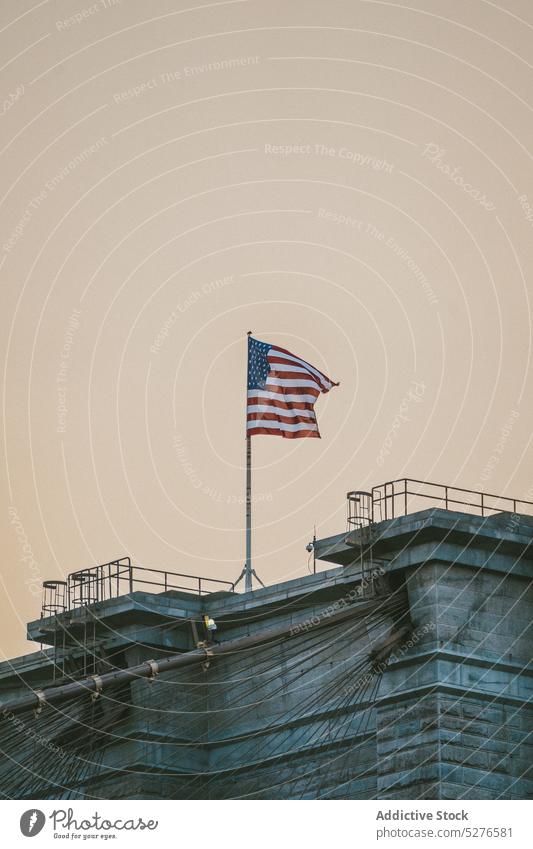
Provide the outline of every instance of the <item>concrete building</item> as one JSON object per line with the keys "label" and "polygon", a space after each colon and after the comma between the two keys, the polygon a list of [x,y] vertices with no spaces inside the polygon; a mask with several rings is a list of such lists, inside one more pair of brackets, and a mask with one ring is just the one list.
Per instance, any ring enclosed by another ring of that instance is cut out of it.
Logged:
{"label": "concrete building", "polygon": [[[405,479],[362,493],[349,493],[347,530],[334,537],[314,541],[317,573],[249,593],[167,572],[151,573],[132,567],[127,559],[71,574],[67,582],[47,581],[42,618],[28,624],[28,637],[44,649],[0,665],[1,736],[0,786],[6,798],[127,798],[523,799],[533,797],[533,725],[531,647],[533,608],[533,505]],[[217,643],[204,629],[205,615],[217,622]]]}

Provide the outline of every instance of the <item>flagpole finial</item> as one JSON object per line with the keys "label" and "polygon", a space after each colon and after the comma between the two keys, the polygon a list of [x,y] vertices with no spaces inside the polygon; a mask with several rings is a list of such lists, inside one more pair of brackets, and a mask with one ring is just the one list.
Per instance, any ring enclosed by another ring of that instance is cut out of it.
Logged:
{"label": "flagpole finial", "polygon": [[247,336],[251,336],[252,335],[252,331],[250,330],[248,331],[247,332]]}

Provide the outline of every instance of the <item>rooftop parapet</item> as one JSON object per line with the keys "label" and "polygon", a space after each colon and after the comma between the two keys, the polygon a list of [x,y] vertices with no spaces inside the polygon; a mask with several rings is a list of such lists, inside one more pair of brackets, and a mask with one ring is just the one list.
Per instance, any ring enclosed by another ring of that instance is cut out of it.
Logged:
{"label": "rooftop parapet", "polygon": [[132,565],[130,557],[124,557],[107,563],[82,569],[69,574],[66,581],[60,580],[48,580],[43,582],[43,597],[41,618],[63,613],[137,592],[158,592],[181,591],[201,596],[221,591],[235,592],[235,583],[222,580]]}
{"label": "rooftop parapet", "polygon": [[433,507],[485,517],[503,513],[510,513],[533,516],[533,502],[444,484],[440,484],[416,479],[402,478],[374,486],[370,492],[354,491],[347,493],[348,511],[347,521],[349,527],[356,528],[364,524],[365,516],[368,524],[384,521],[424,510]]}

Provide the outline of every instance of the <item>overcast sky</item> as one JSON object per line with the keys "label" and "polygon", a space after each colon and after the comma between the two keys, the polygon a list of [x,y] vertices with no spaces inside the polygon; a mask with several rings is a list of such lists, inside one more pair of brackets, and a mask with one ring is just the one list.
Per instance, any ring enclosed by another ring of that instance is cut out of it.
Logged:
{"label": "overcast sky", "polygon": [[341,2],[246,0],[205,4],[186,2],[36,2],[5,0],[0,10],[1,78],[0,324],[4,402],[1,527],[2,538],[0,652],[7,657],[29,651],[24,624],[40,615],[40,581],[128,554],[136,564],[233,580],[243,567],[246,331],[301,355],[341,384],[315,405],[322,441],[256,437],[253,442],[254,566],[266,584],[306,574],[308,539],[344,530],[346,491],[408,476],[533,499],[530,304],[533,251],[532,109],[531,94],[533,10],[527,0],[507,0],[505,7],[486,1]]}

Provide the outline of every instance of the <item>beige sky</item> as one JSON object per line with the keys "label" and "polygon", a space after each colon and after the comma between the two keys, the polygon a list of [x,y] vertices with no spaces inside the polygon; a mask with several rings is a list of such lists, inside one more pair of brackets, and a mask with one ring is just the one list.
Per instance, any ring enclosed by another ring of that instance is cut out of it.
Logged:
{"label": "beige sky", "polygon": [[413,0],[408,4],[376,0],[197,2],[51,2],[5,1],[0,8],[1,76],[0,322],[3,390],[1,654],[9,656],[27,651],[24,624],[40,614],[38,582],[129,553],[135,563],[227,579],[238,576],[244,557],[244,429],[246,332],[293,350],[342,383],[316,406],[322,441],[254,438],[254,566],[266,584],[307,573],[306,541],[344,530],[346,490],[407,476],[532,498],[530,284],[533,261],[532,68],[533,10],[527,0]]}

